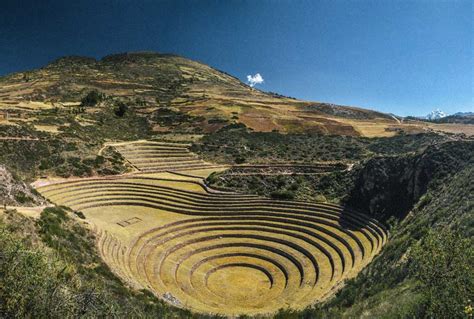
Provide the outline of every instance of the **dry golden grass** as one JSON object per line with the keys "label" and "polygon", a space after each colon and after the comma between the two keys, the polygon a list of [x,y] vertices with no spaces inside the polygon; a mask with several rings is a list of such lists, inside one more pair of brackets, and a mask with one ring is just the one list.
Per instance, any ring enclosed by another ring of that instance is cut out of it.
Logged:
{"label": "dry golden grass", "polygon": [[34,125],[34,126],[36,130],[46,132],[55,134],[60,132],[59,130],[59,126],[53,125]]}
{"label": "dry golden grass", "polygon": [[350,120],[338,120],[342,123],[346,123],[352,126],[361,136],[368,137],[389,137],[393,136],[397,134],[396,128],[403,128],[396,124],[392,123],[388,123],[382,120],[378,122],[374,121]]}
{"label": "dry golden grass", "polygon": [[[26,206],[6,206],[6,210],[12,209],[10,210],[15,210],[19,213],[24,214],[22,215],[36,219],[40,218],[41,213],[47,206],[36,206],[32,207]],[[4,207],[0,208],[0,214],[2,214],[5,212]]]}
{"label": "dry golden grass", "polygon": [[157,135],[156,138],[158,138],[164,141],[164,142],[168,141],[175,142],[179,142],[188,143],[196,141],[201,139],[204,135],[200,134],[179,134],[169,133],[171,134],[161,135]]}

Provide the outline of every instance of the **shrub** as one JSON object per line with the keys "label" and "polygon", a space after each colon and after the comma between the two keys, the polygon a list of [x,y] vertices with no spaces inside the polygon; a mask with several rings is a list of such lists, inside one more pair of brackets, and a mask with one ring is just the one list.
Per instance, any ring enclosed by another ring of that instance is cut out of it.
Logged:
{"label": "shrub", "polygon": [[118,117],[123,117],[128,110],[128,106],[124,103],[123,102],[119,102],[116,106],[114,110],[114,114]]}
{"label": "shrub", "polygon": [[210,174],[206,179],[206,183],[209,184],[213,184],[217,182],[218,178],[218,173],[214,172]]}
{"label": "shrub", "polygon": [[55,260],[50,260],[43,254],[33,250],[25,245],[2,225],[0,225],[0,250],[2,254],[0,258],[1,287],[0,292],[0,315],[6,318],[45,317],[59,317],[61,312],[64,315],[74,308],[74,300],[67,295],[74,292],[67,288],[75,288],[73,284],[69,284],[71,277],[71,270]]}
{"label": "shrub", "polygon": [[86,107],[96,106],[102,99],[102,96],[98,91],[94,90],[92,91],[90,91],[86,96],[81,99],[81,106]]}
{"label": "shrub", "polygon": [[270,194],[271,198],[275,199],[288,200],[292,200],[295,198],[295,194],[291,191],[285,190],[281,191],[275,191]]}
{"label": "shrub", "polygon": [[227,123],[228,121],[227,119],[219,118],[212,118],[208,120],[208,124],[218,124]]}
{"label": "shrub", "polygon": [[[17,235],[10,224],[5,225],[0,220],[0,317],[5,318],[90,318],[117,317],[116,312],[119,308],[119,304],[104,290],[102,282],[93,281],[91,277],[82,277],[79,269],[74,264],[61,259],[59,255],[50,253],[40,245],[33,244],[30,240]],[[53,208],[41,214],[50,217],[63,219],[61,211]],[[131,314],[123,314],[122,317],[131,317]]]}
{"label": "shrub", "polygon": [[61,228],[61,224],[69,219],[66,212],[62,208],[56,207],[48,207],[41,212],[40,219],[38,222],[39,230],[43,240],[46,244],[51,245],[55,241],[54,238],[60,237],[64,237],[66,232]]}
{"label": "shrub", "polygon": [[102,156],[101,155],[97,155],[95,159],[94,164],[97,167],[101,167],[99,166],[105,163],[105,158]]}
{"label": "shrub", "polygon": [[80,218],[82,219],[86,219],[85,215],[80,211],[74,211],[74,214]]}
{"label": "shrub", "polygon": [[430,231],[414,248],[410,253],[411,267],[411,271],[413,275],[420,283],[420,287],[425,299],[425,303],[423,309],[426,317],[435,318],[462,318],[467,316],[466,310],[472,309],[472,300],[470,300],[474,294],[474,246],[472,240],[463,238],[449,230],[445,229],[440,231]]}
{"label": "shrub", "polygon": [[65,151],[76,151],[78,149],[75,143],[66,143],[65,146]]}
{"label": "shrub", "polygon": [[320,194],[318,195],[316,195],[315,200],[317,202],[327,202],[327,200],[325,196]]}
{"label": "shrub", "polygon": [[16,201],[21,204],[24,204],[28,202],[32,202],[33,200],[33,199],[24,193],[20,191],[14,195]]}
{"label": "shrub", "polygon": [[246,159],[245,158],[241,156],[237,156],[234,161],[237,164],[242,164],[246,162]]}

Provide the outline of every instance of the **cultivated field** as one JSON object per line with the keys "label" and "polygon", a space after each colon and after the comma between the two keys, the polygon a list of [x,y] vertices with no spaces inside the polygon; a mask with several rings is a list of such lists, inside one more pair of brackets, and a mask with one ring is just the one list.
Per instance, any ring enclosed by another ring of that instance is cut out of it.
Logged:
{"label": "cultivated field", "polygon": [[[207,187],[201,179],[214,170],[209,163],[201,163],[199,159],[186,157],[186,145],[142,142],[113,145],[141,172],[114,177],[71,180],[37,187],[38,191],[53,202],[82,212],[98,233],[98,248],[104,259],[117,275],[134,287],[148,289],[172,304],[200,312],[227,315],[272,313],[283,307],[301,308],[327,297],[347,278],[353,277],[376,255],[387,240],[386,229],[376,221],[360,213],[332,204],[272,200],[258,196],[218,191]],[[170,171],[184,169],[184,173]],[[170,157],[160,157],[169,152]]]}

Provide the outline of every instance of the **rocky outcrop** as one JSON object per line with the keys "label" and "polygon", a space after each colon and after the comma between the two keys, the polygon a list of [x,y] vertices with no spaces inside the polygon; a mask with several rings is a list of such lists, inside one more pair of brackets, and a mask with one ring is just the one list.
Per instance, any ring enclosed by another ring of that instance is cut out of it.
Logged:
{"label": "rocky outcrop", "polygon": [[445,143],[428,147],[425,151],[418,154],[393,157],[382,157],[370,159],[358,172],[354,187],[347,201],[347,205],[369,213],[380,220],[386,220],[392,216],[403,219],[413,206],[430,187],[435,187],[441,184],[445,178],[458,172],[470,165],[474,165],[474,143],[466,141]]}
{"label": "rocky outcrop", "polygon": [[11,173],[2,165],[0,165],[0,205],[5,206],[30,206],[45,205],[46,201],[26,184],[15,179]]}

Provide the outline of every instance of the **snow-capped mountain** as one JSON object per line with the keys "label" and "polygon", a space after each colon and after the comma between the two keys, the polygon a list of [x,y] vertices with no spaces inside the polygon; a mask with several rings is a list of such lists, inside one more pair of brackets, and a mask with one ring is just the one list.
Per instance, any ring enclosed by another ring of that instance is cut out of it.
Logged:
{"label": "snow-capped mountain", "polygon": [[439,109],[436,109],[429,113],[426,117],[426,119],[430,120],[434,120],[446,117],[449,115]]}

